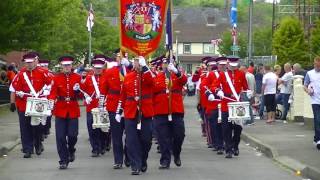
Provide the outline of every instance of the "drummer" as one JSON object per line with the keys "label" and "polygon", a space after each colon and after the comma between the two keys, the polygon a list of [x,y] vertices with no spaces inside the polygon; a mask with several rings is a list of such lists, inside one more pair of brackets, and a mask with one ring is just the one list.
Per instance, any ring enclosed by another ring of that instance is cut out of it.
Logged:
{"label": "drummer", "polygon": [[238,69],[239,63],[239,57],[233,56],[227,57],[228,61],[228,69],[224,72],[220,72],[218,83],[211,88],[212,92],[216,92],[216,95],[222,99],[221,105],[222,117],[222,126],[223,138],[225,145],[226,158],[231,158],[239,155],[239,149],[240,137],[242,129],[242,126],[234,124],[228,121],[229,114],[228,113],[228,102],[236,102],[240,101],[240,93],[245,91],[247,94],[247,96],[251,96],[252,92],[248,88],[247,82],[245,76],[245,74]]}
{"label": "drummer", "polygon": [[41,67],[37,66],[39,57],[39,54],[35,52],[30,52],[23,56],[23,61],[26,66],[20,70],[12,83],[12,87],[14,88],[16,95],[16,102],[19,118],[21,136],[22,150],[24,154],[23,158],[31,158],[31,154],[33,154],[35,147],[36,154],[39,155],[43,152],[44,149],[41,140],[42,133],[40,124],[35,126],[31,125],[32,117],[25,116],[26,106],[28,97],[35,97],[43,95],[46,91],[41,91],[45,85],[50,85],[52,79],[48,77],[48,71]]}
{"label": "drummer", "polygon": [[85,97],[87,117],[87,125],[89,136],[89,138],[92,149],[91,154],[92,152],[91,157],[97,157],[101,154],[102,155],[105,153],[106,149],[105,140],[109,140],[109,138],[110,134],[107,132],[103,132],[100,128],[94,129],[92,128],[93,120],[93,116],[91,112],[93,108],[101,107],[102,108],[104,104],[105,98],[100,92],[99,87],[99,85],[101,81],[102,74],[106,59],[107,59],[104,55],[100,54],[98,54],[94,56],[92,63],[94,74],[90,74],[86,76],[86,78],[82,81],[81,82],[80,86],[82,90],[86,93],[87,93],[87,97]]}

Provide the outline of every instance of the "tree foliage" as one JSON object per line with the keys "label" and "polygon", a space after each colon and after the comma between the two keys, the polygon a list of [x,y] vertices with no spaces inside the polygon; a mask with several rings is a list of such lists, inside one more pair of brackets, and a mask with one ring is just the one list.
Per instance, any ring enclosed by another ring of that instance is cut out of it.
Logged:
{"label": "tree foliage", "polygon": [[320,21],[319,19],[316,21],[316,25],[312,31],[311,36],[311,48],[313,58],[315,56],[320,56]]}
{"label": "tree foliage", "polygon": [[253,55],[256,56],[262,56],[271,55],[272,53],[272,41],[271,39],[272,35],[272,31],[271,27],[261,27],[259,28],[255,28],[253,36]]}
{"label": "tree foliage", "polygon": [[[34,50],[40,52],[43,58],[47,58],[55,60],[60,56],[64,54],[70,54],[78,58],[78,59],[86,57],[88,50],[88,34],[86,26],[86,23],[88,12],[87,8],[82,0],[45,0],[1,0],[0,9],[2,16],[0,16],[0,53],[5,53],[14,50]],[[103,6],[95,15],[95,23],[92,34],[93,39],[92,40],[93,52],[102,53],[118,47],[118,34],[115,28],[110,26],[104,16],[100,11],[108,11],[108,9],[103,10]],[[100,0],[102,5],[102,1],[107,1],[105,0]]]}
{"label": "tree foliage", "polygon": [[[232,42],[233,44],[232,40],[231,31],[225,31],[222,35],[222,43],[219,44],[219,50],[218,50],[220,54],[225,55],[232,55],[233,53],[231,50]],[[238,36],[238,45],[240,49],[240,51],[236,54],[241,58],[247,57],[246,56],[247,52],[247,48],[246,37],[241,33],[239,33]]]}
{"label": "tree foliage", "polygon": [[278,56],[278,64],[284,65],[287,62],[295,63],[299,63],[303,65],[303,66],[307,66],[311,63],[308,60],[307,48],[308,48],[304,38],[304,32],[302,27],[298,19],[291,17],[286,17],[280,22],[280,26],[279,27],[276,31],[274,35],[273,42],[273,54]]}

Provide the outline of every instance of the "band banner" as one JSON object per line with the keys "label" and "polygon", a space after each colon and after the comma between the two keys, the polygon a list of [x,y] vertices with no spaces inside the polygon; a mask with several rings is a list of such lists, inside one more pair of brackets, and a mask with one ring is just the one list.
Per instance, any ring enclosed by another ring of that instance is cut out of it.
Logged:
{"label": "band banner", "polygon": [[137,55],[145,57],[154,52],[158,47],[160,43],[162,35],[166,12],[167,4],[167,0],[120,0],[120,10],[120,45],[123,50],[129,51]]}

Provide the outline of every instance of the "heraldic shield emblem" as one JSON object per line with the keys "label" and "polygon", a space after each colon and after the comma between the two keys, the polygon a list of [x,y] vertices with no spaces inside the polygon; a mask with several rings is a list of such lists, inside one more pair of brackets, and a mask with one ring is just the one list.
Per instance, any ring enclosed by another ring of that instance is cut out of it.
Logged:
{"label": "heraldic shield emblem", "polygon": [[152,39],[158,35],[159,33],[160,27],[162,24],[161,19],[164,17],[161,17],[160,13],[161,7],[153,2],[152,3],[148,2],[143,2],[139,3],[133,2],[132,3],[127,5],[126,7],[126,11],[125,16],[122,21],[125,27],[126,34],[130,37],[135,39],[139,41],[147,41]]}
{"label": "heraldic shield emblem", "polygon": [[155,51],[158,47],[160,43],[163,29],[166,12],[167,4],[167,0],[120,0],[120,18],[121,26],[120,24],[121,32],[121,44],[122,48],[127,50],[137,55],[146,56]]}

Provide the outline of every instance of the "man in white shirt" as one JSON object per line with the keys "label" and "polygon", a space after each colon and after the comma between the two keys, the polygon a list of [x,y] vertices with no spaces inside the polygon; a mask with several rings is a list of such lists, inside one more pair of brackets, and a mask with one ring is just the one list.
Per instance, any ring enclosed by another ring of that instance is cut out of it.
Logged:
{"label": "man in white shirt", "polygon": [[286,120],[288,109],[289,111],[290,104],[288,103],[290,95],[291,95],[293,86],[293,75],[291,65],[290,63],[286,63],[284,66],[284,68],[285,74],[280,78],[279,79],[278,84],[281,85],[280,93],[280,97],[281,103],[279,104],[282,104],[284,108],[284,112],[282,114],[281,120]]}
{"label": "man in white shirt", "polygon": [[265,65],[264,68],[265,73],[263,77],[262,84],[262,93],[264,96],[264,101],[267,111],[267,123],[271,123],[275,121],[275,117],[276,103],[275,99],[277,82],[277,75],[271,71],[271,67],[267,65]]}
{"label": "man in white shirt", "polygon": [[255,89],[256,85],[255,81],[255,77],[252,73],[248,72],[248,67],[246,65],[242,65],[240,68],[240,70],[244,72],[245,74],[246,79],[248,84],[249,89],[252,91],[252,96],[253,97],[249,98],[248,97],[244,95],[245,96],[241,96],[244,98],[244,101],[249,101],[250,103],[250,114],[251,120],[246,123],[249,124],[253,124],[254,122],[254,120],[252,108],[252,104],[254,103]]}
{"label": "man in white shirt", "polygon": [[311,99],[312,108],[314,116],[314,127],[315,133],[314,140],[314,144],[316,144],[318,150],[320,150],[320,58],[318,55],[314,60],[314,69],[310,71],[307,72],[304,82],[304,90],[310,95]]}

